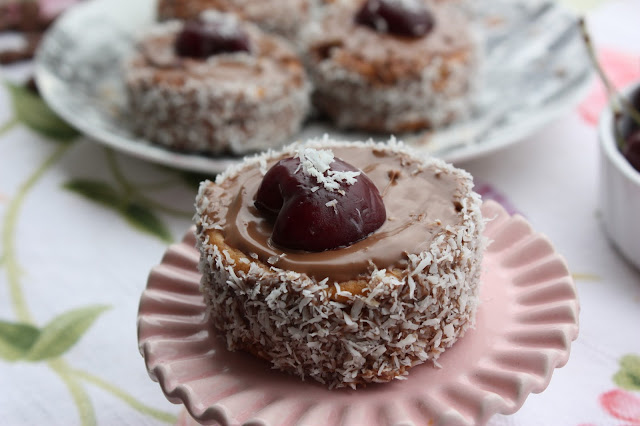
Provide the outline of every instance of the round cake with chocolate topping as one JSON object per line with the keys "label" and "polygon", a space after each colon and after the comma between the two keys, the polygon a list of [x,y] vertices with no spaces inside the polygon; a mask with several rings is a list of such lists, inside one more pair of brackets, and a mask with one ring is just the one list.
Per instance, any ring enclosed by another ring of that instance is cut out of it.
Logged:
{"label": "round cake with chocolate topping", "polygon": [[474,324],[483,249],[481,202],[469,174],[437,159],[418,157],[392,138],[388,143],[338,142],[325,137],[253,157],[219,175],[215,182],[202,182],[196,201],[197,240],[201,255],[202,289],[212,325],[225,337],[229,350],[244,350],[270,361],[274,367],[306,378],[310,377],[333,388],[385,381],[408,374],[409,368],[429,360],[434,361]]}
{"label": "round cake with chocolate topping", "polygon": [[184,22],[172,21],[158,25],[139,44],[137,52],[125,67],[125,81],[129,97],[131,121],[136,132],[150,141],[175,150],[209,154],[243,154],[280,145],[299,130],[308,110],[310,87],[301,61],[286,41],[263,32],[251,24],[240,21],[232,15],[207,10],[196,19]]}
{"label": "round cake with chocolate topping", "polygon": [[480,45],[471,21],[456,5],[432,0],[357,0],[337,2],[326,7],[324,16],[305,31],[303,43],[310,76],[315,88],[314,105],[340,127],[387,133],[409,132],[444,126],[467,116],[471,110],[471,98],[478,75]]}

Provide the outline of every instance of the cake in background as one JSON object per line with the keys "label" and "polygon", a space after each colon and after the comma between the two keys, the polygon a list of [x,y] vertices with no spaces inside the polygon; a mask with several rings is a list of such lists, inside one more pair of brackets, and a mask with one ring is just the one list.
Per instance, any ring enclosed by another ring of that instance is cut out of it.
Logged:
{"label": "cake in background", "polygon": [[279,37],[265,33],[253,24],[238,19],[236,15],[207,10],[194,19],[183,21],[172,20],[158,24],[139,43],[137,51],[125,66],[124,77],[128,93],[131,122],[135,131],[148,140],[170,149],[205,154],[231,154],[238,155],[279,146],[299,130],[308,110],[310,89],[303,65],[289,43]]}
{"label": "cake in background", "polygon": [[82,0],[1,0],[0,5],[0,37],[12,33],[16,33],[11,42],[4,43],[0,41],[0,65],[6,65],[32,59],[44,32],[48,27],[65,9],[80,2]]}
{"label": "cake in background", "polygon": [[479,39],[468,16],[460,11],[459,7],[447,1],[421,0],[371,0],[361,1],[337,0],[326,7],[322,17],[304,31],[302,44],[306,53],[305,59],[314,88],[313,104],[339,127],[389,133],[409,132],[441,127],[466,117],[471,109],[471,98],[478,75],[481,50]]}

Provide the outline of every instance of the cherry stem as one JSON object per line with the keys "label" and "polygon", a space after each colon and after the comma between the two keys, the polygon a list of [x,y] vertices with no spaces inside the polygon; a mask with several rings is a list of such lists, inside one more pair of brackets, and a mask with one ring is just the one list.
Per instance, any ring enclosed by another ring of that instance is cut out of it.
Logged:
{"label": "cherry stem", "polygon": [[604,85],[609,96],[609,100],[612,108],[615,114],[619,114],[623,111],[629,115],[636,123],[640,125],[640,113],[629,100],[627,97],[620,94],[606,75],[599,62],[586,25],[585,17],[579,17],[579,23],[580,31],[590,58],[600,79]]}

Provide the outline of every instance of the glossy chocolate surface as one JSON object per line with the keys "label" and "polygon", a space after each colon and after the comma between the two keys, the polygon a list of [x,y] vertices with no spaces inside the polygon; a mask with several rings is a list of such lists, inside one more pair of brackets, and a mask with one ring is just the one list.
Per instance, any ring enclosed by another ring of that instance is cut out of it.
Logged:
{"label": "glossy chocolate surface", "polygon": [[[370,271],[372,262],[379,269],[397,267],[401,268],[406,265],[407,253],[417,253],[428,249],[435,235],[449,225],[455,225],[461,221],[456,206],[456,181],[454,176],[430,168],[424,169],[424,165],[402,153],[349,147],[333,149],[335,156],[361,169],[377,186],[382,196],[386,208],[387,220],[378,230],[365,239],[345,248],[314,253],[294,251],[284,251],[271,243],[272,223],[254,207],[255,196],[262,180],[262,173],[257,167],[242,172],[218,186],[214,186],[210,195],[212,202],[208,213],[221,225],[225,241],[231,247],[237,249],[249,256],[253,253],[263,262],[280,268],[308,274],[319,280],[328,278],[332,281],[348,281]],[[266,165],[270,168],[277,160]]]}

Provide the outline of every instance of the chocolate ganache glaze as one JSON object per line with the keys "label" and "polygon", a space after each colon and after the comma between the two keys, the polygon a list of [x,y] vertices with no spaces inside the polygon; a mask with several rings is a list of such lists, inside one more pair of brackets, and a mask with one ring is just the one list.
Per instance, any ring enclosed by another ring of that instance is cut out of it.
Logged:
{"label": "chocolate ganache glaze", "polygon": [[[219,185],[214,185],[209,197],[213,200],[207,214],[221,225],[224,239],[227,245],[261,261],[279,268],[307,274],[319,281],[327,278],[331,281],[343,282],[357,279],[371,270],[371,262],[379,269],[402,268],[407,264],[407,253],[418,253],[428,249],[435,235],[449,225],[457,224],[461,219],[458,212],[459,208],[455,177],[443,172],[429,168],[403,153],[376,149],[366,150],[359,147],[339,147],[332,150],[335,156],[362,170],[376,185],[383,199],[388,218],[379,229],[366,238],[347,247],[320,252],[285,251],[273,245],[270,240],[273,226],[254,206],[255,197],[263,177],[261,170],[256,167],[241,172]],[[268,168],[287,155],[267,163]]]}

